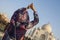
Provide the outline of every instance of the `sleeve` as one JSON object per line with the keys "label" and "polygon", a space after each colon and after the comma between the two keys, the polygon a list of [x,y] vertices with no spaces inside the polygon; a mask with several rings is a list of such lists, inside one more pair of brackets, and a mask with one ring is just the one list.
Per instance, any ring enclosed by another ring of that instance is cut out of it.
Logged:
{"label": "sleeve", "polygon": [[34,14],[34,20],[33,20],[30,22],[29,23],[27,29],[31,28],[37,24],[38,24],[39,20],[39,18],[37,14],[37,12],[34,12],[33,16]]}
{"label": "sleeve", "polygon": [[9,40],[9,36],[6,30],[2,39],[3,40]]}

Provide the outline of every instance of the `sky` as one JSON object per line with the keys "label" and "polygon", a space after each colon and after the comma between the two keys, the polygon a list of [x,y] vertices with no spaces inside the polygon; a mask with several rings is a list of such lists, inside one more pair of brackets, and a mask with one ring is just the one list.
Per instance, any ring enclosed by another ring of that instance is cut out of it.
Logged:
{"label": "sky", "polygon": [[[36,27],[40,27],[45,24],[50,23],[52,28],[52,30],[54,34],[57,39],[60,38],[60,30],[59,32],[60,28],[60,17],[59,19],[60,15],[60,0],[0,0],[0,12],[2,12],[6,14],[9,19],[10,19],[14,12],[18,9],[23,7],[27,7],[29,4],[33,3],[37,11],[39,18],[39,22],[36,26]],[[33,12],[30,8],[28,11],[29,12],[30,20],[30,21],[33,20]]]}

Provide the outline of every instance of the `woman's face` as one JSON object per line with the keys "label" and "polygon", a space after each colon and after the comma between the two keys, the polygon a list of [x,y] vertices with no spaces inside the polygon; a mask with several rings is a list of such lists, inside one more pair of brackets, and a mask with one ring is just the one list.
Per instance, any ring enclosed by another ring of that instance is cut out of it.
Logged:
{"label": "woman's face", "polygon": [[19,17],[20,21],[26,21],[27,17],[27,16],[26,12],[25,14],[19,14]]}

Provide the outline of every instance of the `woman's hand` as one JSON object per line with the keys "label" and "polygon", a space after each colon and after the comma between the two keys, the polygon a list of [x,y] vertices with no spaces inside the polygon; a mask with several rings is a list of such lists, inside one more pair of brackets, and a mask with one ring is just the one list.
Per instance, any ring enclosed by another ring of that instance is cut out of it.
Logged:
{"label": "woman's hand", "polygon": [[31,8],[35,13],[36,10],[33,4],[34,3],[30,4],[27,8],[27,9]]}

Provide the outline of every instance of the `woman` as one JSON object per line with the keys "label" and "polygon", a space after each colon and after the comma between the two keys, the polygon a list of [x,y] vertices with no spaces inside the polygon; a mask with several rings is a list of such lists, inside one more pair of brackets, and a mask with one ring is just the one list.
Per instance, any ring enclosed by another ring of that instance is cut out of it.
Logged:
{"label": "woman", "polygon": [[[10,22],[10,26],[7,30],[9,31],[7,31],[9,35],[9,36],[11,39],[20,40],[24,40],[24,36],[27,30],[31,28],[36,25],[39,21],[38,15],[37,15],[35,7],[33,5],[33,3],[31,4],[26,8],[22,8],[15,11],[12,17]],[[30,21],[29,22],[29,17],[27,9],[32,9],[34,17],[34,20]],[[4,39],[4,38],[3,37],[3,39]]]}

